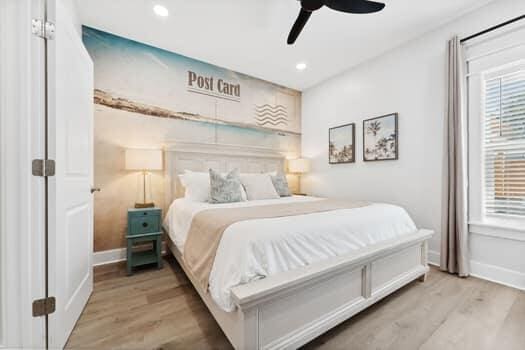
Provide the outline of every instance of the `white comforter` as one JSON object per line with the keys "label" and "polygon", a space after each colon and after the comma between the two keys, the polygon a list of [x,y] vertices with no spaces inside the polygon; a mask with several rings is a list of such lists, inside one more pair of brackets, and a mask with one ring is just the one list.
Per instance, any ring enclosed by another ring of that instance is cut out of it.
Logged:
{"label": "white comforter", "polygon": [[[386,240],[413,233],[417,230],[415,224],[403,208],[387,204],[373,204],[365,207],[277,218],[249,220],[236,223],[226,229],[219,245],[209,280],[209,291],[214,301],[225,311],[233,311],[235,308],[229,292],[232,287],[329,258],[357,252],[361,248]],[[314,197],[295,196],[280,199],[251,201],[227,204],[212,204],[196,202],[185,199],[177,199],[172,203],[165,219],[164,224],[172,240],[182,253],[193,216],[203,210],[213,208],[230,208],[273,204],[297,201],[320,200]]]}

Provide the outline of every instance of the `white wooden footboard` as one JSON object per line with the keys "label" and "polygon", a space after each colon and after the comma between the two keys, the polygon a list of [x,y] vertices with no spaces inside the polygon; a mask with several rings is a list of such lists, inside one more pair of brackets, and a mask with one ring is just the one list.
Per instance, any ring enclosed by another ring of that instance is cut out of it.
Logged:
{"label": "white wooden footboard", "polygon": [[243,314],[241,338],[233,345],[238,349],[290,349],[297,348],[415,279],[423,276],[428,272],[427,259],[427,242],[433,231],[421,230],[418,233],[395,243],[388,243],[366,250],[351,258],[344,257],[320,264],[316,264],[297,271],[291,271],[255,282],[237,287],[232,290],[234,299]]}
{"label": "white wooden footboard", "polygon": [[420,230],[414,234],[395,241],[386,242],[360,251],[357,255],[340,257],[299,269],[293,270],[233,288],[232,295],[237,306],[237,311],[231,313],[227,313],[218,308],[209,295],[198,287],[175,246],[169,241],[170,248],[232,344],[237,349],[294,349],[306,343],[415,279],[422,277],[428,272],[427,257],[427,242],[434,232],[427,230]]}

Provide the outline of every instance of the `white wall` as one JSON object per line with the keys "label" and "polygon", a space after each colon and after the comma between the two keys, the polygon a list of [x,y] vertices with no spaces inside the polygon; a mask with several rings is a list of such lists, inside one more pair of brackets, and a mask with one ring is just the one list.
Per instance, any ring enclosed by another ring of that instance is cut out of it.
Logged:
{"label": "white wall", "polygon": [[[302,148],[303,156],[312,158],[312,172],[303,178],[303,190],[312,194],[334,197],[346,197],[399,204],[407,209],[419,227],[434,229],[437,233],[430,244],[430,259],[439,262],[444,143],[443,138],[446,98],[446,42],[454,35],[465,36],[525,13],[525,2],[516,0],[497,1],[458,19],[436,30],[303,92],[303,127]],[[362,119],[399,112],[399,160],[367,163],[362,161]],[[328,165],[328,128],[351,122],[356,122],[356,164]],[[473,238],[472,253],[478,261],[492,265],[501,263],[497,256],[487,257],[485,245]],[[499,241],[500,250],[496,253],[504,256],[506,247],[513,251],[517,249],[525,252],[524,241]],[[525,276],[525,267],[516,262],[506,261],[505,269],[523,269],[516,272]]]}

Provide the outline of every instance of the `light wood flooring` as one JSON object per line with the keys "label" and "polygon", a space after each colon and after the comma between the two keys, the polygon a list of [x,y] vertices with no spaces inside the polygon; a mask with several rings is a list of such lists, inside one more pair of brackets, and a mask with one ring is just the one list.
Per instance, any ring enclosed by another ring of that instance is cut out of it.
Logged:
{"label": "light wood flooring", "polygon": [[[398,349],[402,350],[421,349],[494,349],[525,350],[525,292],[474,278],[460,279],[432,268],[425,283],[413,282],[400,290],[306,345],[305,349]],[[68,349],[231,349],[228,341],[174,259],[169,257],[162,270],[144,269],[130,277],[126,276],[124,263],[96,268],[94,291],[67,344]]]}

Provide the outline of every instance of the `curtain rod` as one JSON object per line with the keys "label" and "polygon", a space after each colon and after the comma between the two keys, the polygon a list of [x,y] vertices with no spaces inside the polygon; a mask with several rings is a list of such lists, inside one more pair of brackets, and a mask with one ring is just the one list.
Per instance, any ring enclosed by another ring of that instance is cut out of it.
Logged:
{"label": "curtain rod", "polygon": [[495,30],[520,20],[525,19],[525,15],[522,15],[515,18],[511,19],[507,21],[491,27],[469,36],[460,40],[461,43],[465,43],[465,42]]}

